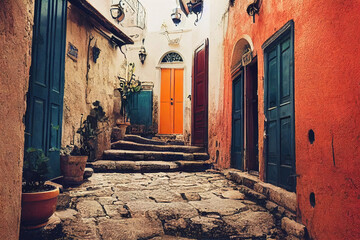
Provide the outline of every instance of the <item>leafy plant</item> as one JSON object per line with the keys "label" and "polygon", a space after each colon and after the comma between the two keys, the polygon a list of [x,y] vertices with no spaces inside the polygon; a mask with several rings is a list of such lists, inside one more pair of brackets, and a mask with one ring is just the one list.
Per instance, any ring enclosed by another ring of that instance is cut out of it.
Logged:
{"label": "leafy plant", "polygon": [[33,192],[45,190],[47,189],[44,185],[46,180],[46,176],[49,172],[48,163],[49,159],[44,153],[41,149],[32,148],[28,148],[24,154],[23,177],[23,192]]}
{"label": "leafy plant", "polygon": [[95,101],[93,104],[93,109],[83,122],[83,115],[81,116],[80,125],[76,133],[80,135],[80,145],[75,145],[70,154],[70,155],[77,156],[83,155],[84,156],[89,156],[94,150],[94,142],[99,134],[103,131],[99,127],[99,122],[108,122],[108,118],[105,113],[102,106],[101,106],[99,101]]}
{"label": "leafy plant", "polygon": [[118,88],[121,94],[122,105],[121,108],[121,113],[124,117],[124,121],[126,121],[126,113],[127,107],[128,100],[132,94],[136,93],[141,91],[142,87],[141,88],[141,83],[137,78],[136,80],[136,75],[134,74],[135,70],[135,63],[129,63],[128,73],[127,74],[127,78],[119,77],[120,83],[120,88]]}

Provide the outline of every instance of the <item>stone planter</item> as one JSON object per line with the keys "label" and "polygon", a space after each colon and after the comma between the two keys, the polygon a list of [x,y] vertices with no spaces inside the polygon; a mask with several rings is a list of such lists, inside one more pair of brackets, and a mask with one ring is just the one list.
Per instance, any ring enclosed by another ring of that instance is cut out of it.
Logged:
{"label": "stone planter", "polygon": [[123,123],[117,124],[117,127],[114,127],[112,131],[112,137],[111,135],[112,142],[117,142],[115,141],[123,140],[125,136],[127,128],[131,125],[130,124],[129,122],[125,122],[127,123]]}
{"label": "stone planter", "polygon": [[21,222],[22,228],[27,229],[34,229],[42,227],[46,225],[50,216],[55,212],[57,203],[57,198],[59,194],[59,188],[55,187],[53,188],[55,189],[47,191],[30,193],[22,193],[22,197]]}
{"label": "stone planter", "polygon": [[88,157],[89,156],[61,156],[60,159],[60,166],[63,177],[64,183],[69,184],[78,184],[82,183],[83,179],[84,172],[86,165]]}

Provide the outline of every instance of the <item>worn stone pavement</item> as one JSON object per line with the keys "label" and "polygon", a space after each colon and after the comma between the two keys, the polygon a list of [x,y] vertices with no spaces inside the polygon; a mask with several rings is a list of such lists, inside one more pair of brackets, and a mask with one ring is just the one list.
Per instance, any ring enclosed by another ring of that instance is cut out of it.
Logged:
{"label": "worn stone pavement", "polygon": [[59,208],[65,210],[57,211],[46,228],[53,230],[45,239],[145,239],[274,239],[287,239],[273,216],[264,208],[247,198],[244,194],[237,190],[238,186],[219,173],[205,172],[188,173],[184,172],[172,172],[168,173],[97,173],[79,187],[67,189],[59,199]]}

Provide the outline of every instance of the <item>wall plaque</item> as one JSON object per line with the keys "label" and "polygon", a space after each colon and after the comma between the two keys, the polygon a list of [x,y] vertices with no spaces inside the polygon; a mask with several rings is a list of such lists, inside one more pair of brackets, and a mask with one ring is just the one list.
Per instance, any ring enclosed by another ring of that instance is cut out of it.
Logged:
{"label": "wall plaque", "polygon": [[246,66],[252,62],[252,52],[250,48],[249,49],[248,48],[244,54],[243,53],[242,60],[242,66]]}
{"label": "wall plaque", "polygon": [[69,42],[67,54],[68,58],[69,56],[73,61],[77,61],[78,55],[78,50],[73,44]]}

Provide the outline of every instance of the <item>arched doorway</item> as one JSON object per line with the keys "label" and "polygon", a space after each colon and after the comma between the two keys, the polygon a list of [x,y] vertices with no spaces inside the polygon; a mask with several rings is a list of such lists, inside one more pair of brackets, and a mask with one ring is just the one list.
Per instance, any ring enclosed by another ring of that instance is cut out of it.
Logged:
{"label": "arched doorway", "polygon": [[259,166],[258,153],[258,97],[257,93],[258,79],[258,73],[257,60],[256,56],[253,56],[253,47],[251,39],[247,36],[243,36],[236,44],[233,51],[232,62],[231,66],[232,74],[233,97],[232,98],[233,103],[232,120],[232,132],[231,163],[233,167],[253,173],[258,173]]}
{"label": "arched doorway", "polygon": [[181,55],[175,52],[169,52],[162,57],[161,62],[161,76],[160,99],[160,115],[159,134],[183,134],[183,105],[184,73],[184,69],[182,65],[183,59]]}

